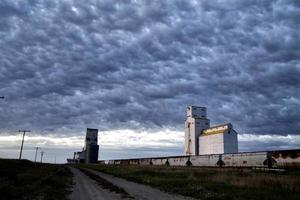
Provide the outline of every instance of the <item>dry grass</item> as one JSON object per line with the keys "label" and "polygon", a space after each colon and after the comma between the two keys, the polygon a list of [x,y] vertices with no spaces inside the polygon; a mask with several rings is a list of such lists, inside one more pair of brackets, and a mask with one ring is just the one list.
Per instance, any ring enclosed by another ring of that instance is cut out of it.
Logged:
{"label": "dry grass", "polygon": [[277,189],[284,190],[288,192],[295,192],[300,193],[300,183],[299,174],[292,174],[284,173],[286,174],[278,173],[257,173],[253,172],[246,170],[248,171],[242,171],[238,173],[234,172],[224,173],[218,173],[210,177],[210,180],[214,182],[223,183],[227,183],[233,186],[242,187],[248,187],[254,189],[258,189],[262,187],[268,187],[268,185],[273,186],[271,187],[276,186]]}
{"label": "dry grass", "polygon": [[25,160],[18,160],[0,159],[0,200],[33,200],[37,199],[42,200],[62,200],[66,199],[69,192],[69,188],[72,183],[72,175],[66,166],[60,165],[56,165],[35,163]]}
{"label": "dry grass", "polygon": [[217,168],[177,167],[153,166],[116,166],[94,165],[82,165],[82,167],[87,167],[127,179],[141,183],[148,184],[152,186],[171,193],[176,193],[202,199],[230,199],[265,200],[300,199],[300,172],[259,172],[248,169],[221,169]]}

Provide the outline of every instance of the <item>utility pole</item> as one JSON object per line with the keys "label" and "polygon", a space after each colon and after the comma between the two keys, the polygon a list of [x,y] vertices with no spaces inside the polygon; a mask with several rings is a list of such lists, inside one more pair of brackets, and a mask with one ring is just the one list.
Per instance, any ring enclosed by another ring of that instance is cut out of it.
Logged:
{"label": "utility pole", "polygon": [[23,147],[24,139],[26,132],[32,132],[29,130],[19,130],[19,132],[23,132],[23,137],[21,147],[19,159],[20,161],[22,157],[22,153]]}
{"label": "utility pole", "polygon": [[35,161],[36,163],[37,155],[37,154],[39,147],[36,147],[35,156]]}
{"label": "utility pole", "polygon": [[42,161],[44,153],[45,152],[41,151],[41,161],[40,161],[42,164]]}

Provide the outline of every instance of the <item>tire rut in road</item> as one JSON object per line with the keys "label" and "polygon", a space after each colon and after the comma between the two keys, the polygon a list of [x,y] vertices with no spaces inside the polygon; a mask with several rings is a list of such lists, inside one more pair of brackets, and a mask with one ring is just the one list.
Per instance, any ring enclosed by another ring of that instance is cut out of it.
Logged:
{"label": "tire rut in road", "polygon": [[115,185],[103,178],[87,170],[80,168],[79,169],[80,171],[90,178],[96,181],[98,185],[100,185],[103,189],[107,189],[111,191],[121,195],[122,198],[133,199],[135,198],[128,193],[122,188]]}

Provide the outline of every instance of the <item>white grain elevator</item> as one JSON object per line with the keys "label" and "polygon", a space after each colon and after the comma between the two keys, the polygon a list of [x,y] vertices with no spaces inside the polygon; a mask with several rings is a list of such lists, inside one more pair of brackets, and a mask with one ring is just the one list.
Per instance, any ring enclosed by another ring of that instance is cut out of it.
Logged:
{"label": "white grain elevator", "polygon": [[237,153],[238,149],[237,132],[233,128],[232,124],[230,123],[210,127],[210,121],[207,117],[207,111],[206,107],[192,106],[187,106],[187,118],[185,122],[185,155],[199,155],[216,154],[233,153]]}
{"label": "white grain elevator", "polygon": [[198,138],[202,130],[206,129],[210,126],[210,122],[207,118],[207,109],[204,107],[192,106],[188,106],[187,109],[187,118],[185,122],[185,155],[199,155],[199,151]]}

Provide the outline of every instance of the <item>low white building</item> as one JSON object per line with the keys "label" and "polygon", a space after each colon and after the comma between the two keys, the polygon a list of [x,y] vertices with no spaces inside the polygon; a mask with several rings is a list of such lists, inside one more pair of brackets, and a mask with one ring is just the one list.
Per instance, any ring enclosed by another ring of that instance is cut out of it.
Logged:
{"label": "low white building", "polygon": [[187,118],[185,122],[185,155],[197,155],[214,154],[233,153],[237,153],[238,151],[237,132],[233,130],[232,124],[231,123],[210,127],[210,121],[207,117],[207,111],[206,107],[192,106],[187,106]]}
{"label": "low white building", "polygon": [[199,155],[214,154],[235,153],[239,152],[238,151],[237,132],[235,131],[230,123],[226,124],[225,124],[212,127],[202,130],[202,131],[199,137]]}

